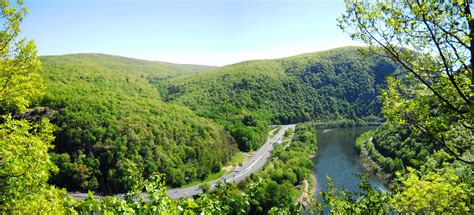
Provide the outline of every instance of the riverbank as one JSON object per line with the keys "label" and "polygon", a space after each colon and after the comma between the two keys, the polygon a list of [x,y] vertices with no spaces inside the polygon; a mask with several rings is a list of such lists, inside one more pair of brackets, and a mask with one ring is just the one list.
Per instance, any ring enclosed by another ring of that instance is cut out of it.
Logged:
{"label": "riverbank", "polygon": [[383,167],[380,164],[381,161],[377,161],[374,157],[378,157],[380,159],[384,158],[375,148],[372,142],[374,131],[370,131],[363,134],[357,138],[355,146],[360,152],[360,156],[363,160],[363,165],[364,169],[372,173],[380,180],[386,185],[390,185],[390,179],[393,175],[384,171]]}
{"label": "riverbank", "polygon": [[314,124],[317,129],[325,129],[340,128],[344,128],[365,127],[369,127],[378,126],[382,124],[383,124],[384,120],[383,118],[377,118],[379,119],[366,120],[358,119],[360,120],[346,119],[342,119],[330,121],[314,121]]}
{"label": "riverbank", "polygon": [[363,160],[363,165],[364,169],[370,172],[371,172],[380,180],[385,184],[388,185],[389,183],[389,177],[390,179],[392,175],[384,172],[381,166],[371,158],[369,154],[367,149],[365,147],[361,149],[361,153],[360,155]]}
{"label": "riverbank", "polygon": [[[313,171],[310,176],[310,192],[311,194],[315,194],[317,190],[317,181],[316,172]],[[316,155],[317,154],[311,154],[310,157],[311,160],[315,161]]]}
{"label": "riverbank", "polygon": [[[307,207],[311,205],[311,201],[313,198],[313,197],[317,190],[317,185],[316,174],[313,172],[308,178],[303,181],[304,187],[301,194],[296,203],[296,204],[300,204],[304,206],[305,207]],[[310,157],[312,160],[315,156],[316,155],[312,154],[311,153]]]}

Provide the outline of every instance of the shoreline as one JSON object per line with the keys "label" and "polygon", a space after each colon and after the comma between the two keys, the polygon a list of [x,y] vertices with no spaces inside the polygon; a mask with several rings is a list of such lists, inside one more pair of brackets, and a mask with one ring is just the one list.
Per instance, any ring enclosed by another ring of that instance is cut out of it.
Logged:
{"label": "shoreline", "polygon": [[[317,189],[317,179],[315,169],[315,167],[313,167],[313,170],[310,176],[311,181],[312,183],[311,182],[312,188],[311,186],[310,192],[314,195],[316,193]],[[313,163],[315,166],[317,154],[313,153],[311,155],[310,153],[310,158],[313,162]]]}
{"label": "shoreline", "polygon": [[312,183],[313,181],[312,185],[312,189],[311,187],[310,191],[312,194],[316,193],[317,189],[317,181],[316,174],[313,172],[311,175]]}
{"label": "shoreline", "polygon": [[367,138],[369,139],[364,140],[364,143],[361,148],[359,156],[361,157],[363,161],[363,165],[362,165],[364,169],[365,170],[374,174],[376,178],[380,180],[387,188],[388,189],[392,183],[390,179],[392,176],[392,174],[384,172],[382,168],[369,154],[366,147],[365,141],[371,141],[372,137]]}
{"label": "shoreline", "polygon": [[[305,186],[303,192],[297,200],[296,203],[300,203],[304,205],[306,207],[310,205],[311,205],[311,199],[315,198],[315,194],[317,191],[317,181],[316,174],[314,171],[314,167],[313,170],[309,176],[303,182]],[[310,154],[311,155],[309,157],[313,160],[316,156],[316,154]]]}

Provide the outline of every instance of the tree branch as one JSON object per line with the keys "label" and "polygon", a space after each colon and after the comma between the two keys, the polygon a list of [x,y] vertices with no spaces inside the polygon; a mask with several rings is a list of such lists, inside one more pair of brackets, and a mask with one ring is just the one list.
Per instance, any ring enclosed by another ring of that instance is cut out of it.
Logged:
{"label": "tree branch", "polygon": [[[455,88],[459,96],[469,105],[471,103],[469,100],[460,89],[456,82],[455,81],[452,73],[452,69],[449,65],[445,56],[441,48],[438,40],[431,27],[428,23],[426,18],[427,14],[423,12],[422,16],[423,22],[429,31],[430,35],[431,35],[431,39],[435,45],[441,58],[443,62],[443,65],[445,69],[449,79],[451,83]],[[421,7],[419,0],[416,1],[419,7]]]}
{"label": "tree branch", "polygon": [[[445,98],[438,92],[425,80],[401,59],[397,51],[396,52],[394,48],[391,49],[380,41],[365,27],[364,28],[365,24],[361,23],[361,18],[358,13],[354,12],[355,17],[360,29],[364,32],[386,51],[389,55],[391,55],[392,60],[396,61],[396,62],[400,63],[401,66],[411,73],[420,81],[432,92],[440,99],[446,104],[447,104],[449,108],[461,114],[464,114],[468,111],[464,110],[461,110],[457,108],[450,102]],[[388,44],[390,44],[387,40],[387,38],[380,34],[381,33],[377,30],[380,28],[375,28],[376,30],[375,31],[379,34],[381,38],[385,39]]]}
{"label": "tree branch", "polygon": [[[474,83],[474,54],[473,56],[474,50],[474,20],[472,17],[472,16],[469,4],[466,2],[464,6],[464,12],[466,16],[466,18],[468,22],[469,29],[470,45],[470,52],[471,56],[470,60],[471,66],[471,90],[473,89]],[[472,102],[474,100],[474,96],[472,96],[470,98]]]}
{"label": "tree branch", "polygon": [[408,121],[412,124],[414,125],[428,135],[436,142],[437,142],[447,150],[449,154],[453,155],[456,159],[467,164],[474,164],[474,161],[471,161],[463,159],[461,156],[456,153],[448,146],[444,140],[444,138],[441,139],[443,140],[440,140],[428,129],[417,123],[413,120],[409,119],[411,118],[407,116]]}

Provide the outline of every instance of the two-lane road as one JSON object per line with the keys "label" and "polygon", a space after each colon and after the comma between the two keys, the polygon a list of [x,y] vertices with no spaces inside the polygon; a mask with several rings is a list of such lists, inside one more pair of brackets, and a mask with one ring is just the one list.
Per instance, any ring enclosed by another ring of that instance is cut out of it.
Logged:
{"label": "two-lane road", "polygon": [[[296,124],[289,125],[282,125],[278,132],[273,137],[269,139],[240,167],[234,171],[215,180],[208,182],[213,190],[218,182],[240,182],[251,174],[256,172],[262,168],[268,160],[275,145],[282,143],[283,138],[286,131],[291,128],[294,131]],[[168,194],[172,199],[176,199],[185,197],[189,197],[203,193],[198,184],[194,186],[187,187],[168,189]],[[87,193],[71,193],[70,195],[77,199],[82,199],[87,197]],[[146,197],[146,193],[142,193],[138,196],[142,196]],[[102,196],[94,196],[99,198]]]}
{"label": "two-lane road", "polygon": [[[262,146],[240,167],[234,171],[215,180],[208,182],[213,190],[218,182],[239,182],[241,181],[253,173],[254,173],[261,169],[268,160],[271,155],[274,145],[279,144],[282,142],[285,132],[290,128],[294,130],[296,125],[293,124],[289,125],[282,125],[278,133],[271,138],[266,141],[263,146]],[[169,189],[168,192],[169,196],[173,199],[176,199],[184,197],[190,197],[194,195],[201,194],[202,192],[198,185],[189,187]]]}

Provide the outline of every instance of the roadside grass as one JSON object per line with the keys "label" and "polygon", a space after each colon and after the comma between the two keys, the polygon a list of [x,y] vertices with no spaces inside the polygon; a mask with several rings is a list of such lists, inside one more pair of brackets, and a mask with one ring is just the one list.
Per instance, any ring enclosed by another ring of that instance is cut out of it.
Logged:
{"label": "roadside grass", "polygon": [[206,183],[212,181],[221,177],[228,172],[226,171],[222,169],[222,170],[216,173],[211,174],[207,176],[204,180],[200,181],[193,181],[183,186],[182,187],[182,188],[189,187],[201,184],[202,183]]}
{"label": "roadside grass", "polygon": [[[248,158],[252,156],[254,152],[250,152],[246,153],[239,151],[232,156],[231,160],[224,166],[223,166],[219,172],[208,175],[204,180],[200,181],[196,180],[182,186],[180,187],[183,188],[190,187],[215,180],[221,177],[230,172],[234,171],[234,169],[238,167],[241,163],[243,164]],[[281,127],[282,126],[274,126],[271,128],[275,131],[269,133],[269,138],[273,137],[276,133]],[[283,141],[285,143],[289,141],[290,141],[294,134],[294,130],[289,134],[291,135],[284,136]]]}
{"label": "roadside grass", "polygon": [[290,128],[290,129],[286,131],[289,133],[285,133],[284,137],[283,135],[282,145],[285,145],[285,150],[288,147],[291,142],[292,138],[293,139],[295,132],[296,131],[292,128]]}
{"label": "roadside grass", "polygon": [[237,169],[241,165],[245,162],[246,162],[248,158],[249,158],[254,154],[252,153],[248,153],[240,152],[240,151],[236,153],[226,165],[221,168],[225,173],[231,172]]}
{"label": "roadside grass", "polygon": [[280,130],[281,126],[279,125],[273,125],[275,126],[271,126],[267,136],[267,138],[271,138],[275,135],[278,130]]}
{"label": "roadside grass", "polygon": [[229,164],[227,165],[233,165],[237,164],[242,163],[249,157],[243,153],[239,151],[239,152],[236,153],[232,158]]}
{"label": "roadside grass", "polygon": [[281,142],[285,143],[291,140],[293,136],[293,133],[292,133],[288,135],[283,137],[283,141]]}
{"label": "roadside grass", "polygon": [[197,185],[215,180],[219,178],[232,171],[233,171],[233,167],[237,166],[240,164],[238,163],[243,163],[248,159],[249,155],[245,153],[239,151],[232,157],[230,162],[225,166],[221,168],[219,172],[208,175],[204,180],[200,181],[193,181],[187,184],[182,186],[183,188]]}

